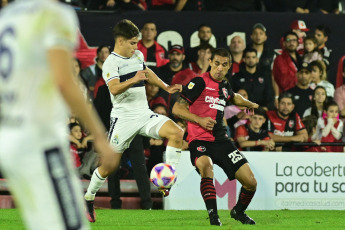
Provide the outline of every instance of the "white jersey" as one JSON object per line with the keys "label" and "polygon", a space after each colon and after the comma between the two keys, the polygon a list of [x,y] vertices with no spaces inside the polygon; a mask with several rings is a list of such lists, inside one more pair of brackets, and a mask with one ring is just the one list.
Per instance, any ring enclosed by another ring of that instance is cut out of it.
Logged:
{"label": "white jersey", "polygon": [[48,65],[47,56],[47,51],[53,47],[61,47],[70,50],[74,48],[77,44],[77,33],[78,23],[76,15],[70,7],[52,1],[42,0],[27,0],[13,3],[2,10],[0,18],[0,96],[1,103],[0,116],[0,129],[8,129],[22,131],[25,136],[28,132],[52,139],[56,138],[55,134],[60,136],[67,131],[66,122],[66,117],[68,110],[58,89],[53,82],[52,74]]}
{"label": "white jersey", "polygon": [[[113,106],[111,116],[128,117],[128,118],[140,116],[143,112],[149,109],[148,103],[147,101],[144,81],[141,81],[133,86],[122,93],[115,96],[111,94],[111,99]],[[128,58],[119,55],[114,52],[110,54],[104,63],[102,68],[103,72],[103,77],[107,85],[112,79],[120,79],[120,83],[126,81],[135,76],[136,72],[140,70],[144,70],[146,67],[144,63],[144,57],[140,50],[136,50],[132,57]]]}

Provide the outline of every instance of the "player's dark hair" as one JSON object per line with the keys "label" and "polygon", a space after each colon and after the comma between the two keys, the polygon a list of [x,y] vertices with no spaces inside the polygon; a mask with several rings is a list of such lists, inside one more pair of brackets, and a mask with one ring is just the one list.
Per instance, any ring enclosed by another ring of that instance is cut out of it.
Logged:
{"label": "player's dark hair", "polygon": [[321,31],[325,37],[328,37],[331,33],[331,31],[329,27],[324,25],[319,25],[315,28]]}
{"label": "player's dark hair", "polygon": [[223,57],[225,57],[229,58],[229,62],[232,63],[232,59],[230,54],[228,50],[224,48],[217,48],[217,50],[216,48],[212,54],[211,59],[212,61],[216,55]]}
{"label": "player's dark hair", "polygon": [[291,35],[295,36],[298,41],[298,36],[295,32],[291,31],[289,31],[285,33],[283,37],[284,37],[284,41],[286,41],[287,37],[287,36]]}
{"label": "player's dark hair", "polygon": [[327,92],[325,88],[322,86],[318,86],[314,89],[313,94],[312,100],[311,111],[311,115],[313,115],[319,117],[318,108],[317,110],[315,99],[315,94],[317,89],[321,89],[324,90],[326,97],[324,103],[324,104],[328,102]]}
{"label": "player's dark hair", "polygon": [[113,36],[115,40],[119,37],[122,37],[128,40],[134,37],[138,37],[139,35],[139,30],[137,26],[131,21],[127,19],[123,19],[117,23],[113,29]]}
{"label": "player's dark hair", "polygon": [[283,92],[285,93],[280,94],[278,99],[278,103],[280,103],[280,102],[283,98],[287,98],[291,99],[293,104],[294,104],[293,94],[292,96],[292,94],[288,92]]}
{"label": "player's dark hair", "polygon": [[261,107],[257,107],[259,108],[255,108],[254,111],[254,115],[259,115],[264,117],[267,118],[266,115],[266,111]]}
{"label": "player's dark hair", "polygon": [[302,120],[303,123],[307,131],[308,135],[308,136],[312,136],[313,134],[313,127],[314,129],[317,125],[317,122],[318,118],[314,115],[309,115],[305,117]]}
{"label": "player's dark hair", "polygon": [[331,100],[326,103],[325,102],[323,108],[326,112],[329,108],[329,107],[333,106],[337,106],[338,108],[338,105],[335,101]]}
{"label": "player's dark hair", "polygon": [[245,57],[247,53],[251,53],[254,52],[257,57],[257,50],[251,47],[247,47],[243,52],[243,57],[242,55],[243,59]]}

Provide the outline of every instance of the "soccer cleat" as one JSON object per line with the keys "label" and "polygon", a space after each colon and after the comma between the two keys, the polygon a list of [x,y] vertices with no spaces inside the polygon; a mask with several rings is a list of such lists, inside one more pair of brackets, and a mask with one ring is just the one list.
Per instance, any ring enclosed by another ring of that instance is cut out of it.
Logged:
{"label": "soccer cleat", "polygon": [[86,214],[87,218],[89,221],[90,222],[95,222],[96,220],[96,216],[94,208],[94,200],[86,200],[86,204],[87,210]]}
{"label": "soccer cleat", "polygon": [[218,214],[212,212],[212,213],[209,214],[210,223],[211,225],[222,226],[222,224],[219,218]]}
{"label": "soccer cleat", "polygon": [[165,188],[161,189],[158,189],[158,191],[164,196],[162,197],[167,197],[169,194],[169,189],[163,189]]}
{"label": "soccer cleat", "polygon": [[235,218],[234,219],[239,221],[243,224],[255,225],[256,223],[255,221],[246,214],[244,212],[242,213],[241,214],[236,212],[234,208],[230,211],[230,214],[231,218]]}

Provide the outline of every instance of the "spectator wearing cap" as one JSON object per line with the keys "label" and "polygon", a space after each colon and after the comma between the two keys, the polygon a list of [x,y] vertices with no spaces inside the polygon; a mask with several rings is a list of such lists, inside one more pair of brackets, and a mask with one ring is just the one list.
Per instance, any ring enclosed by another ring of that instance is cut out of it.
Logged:
{"label": "spectator wearing cap", "polygon": [[295,102],[295,111],[300,115],[298,116],[302,117],[306,109],[307,109],[312,106],[313,91],[309,86],[311,79],[311,70],[312,72],[310,65],[307,63],[303,63],[299,68],[297,74],[297,82],[296,86],[288,90],[287,92],[292,94]]}
{"label": "spectator wearing cap", "polygon": [[[197,75],[184,63],[185,58],[184,47],[176,44],[171,46],[168,53],[169,62],[165,65],[158,68],[157,75],[166,83],[170,85],[173,84],[180,84],[184,85],[188,83],[188,82]],[[173,105],[177,98],[177,93],[172,95],[167,93],[166,91],[160,89],[158,95],[163,97],[167,101],[168,105],[168,117],[171,113],[171,110]]]}
{"label": "spectator wearing cap", "polygon": [[318,25],[315,30],[314,32],[316,40],[317,40],[318,48],[321,53],[323,57],[323,62],[325,63],[327,71],[328,69],[329,71],[330,63],[330,59],[332,51],[332,50],[327,48],[326,44],[330,35],[331,31],[329,27],[324,25]]}
{"label": "spectator wearing cap", "polygon": [[267,37],[266,28],[263,24],[259,23],[256,23],[253,27],[251,36],[250,37],[252,41],[252,44],[248,46],[251,47],[257,50],[257,55],[259,59],[259,63],[258,68],[262,68],[270,74],[271,74],[271,67],[273,62],[274,56],[274,51],[269,47],[265,44],[267,40]]}
{"label": "spectator wearing cap", "polygon": [[138,43],[138,49],[142,52],[144,56],[145,64],[155,72],[157,68],[166,64],[170,61],[169,60],[166,56],[166,51],[163,46],[162,46],[155,41],[157,34],[156,24],[152,22],[146,22],[141,30],[142,38]]}
{"label": "spectator wearing cap", "polygon": [[230,84],[235,93],[236,92],[241,89],[247,90],[249,100],[258,104],[261,106],[265,107],[266,110],[273,108],[273,92],[271,80],[271,75],[262,69],[257,67],[258,63],[257,51],[253,48],[249,47],[244,50],[243,57],[244,65],[240,67],[240,71],[231,77]]}
{"label": "spectator wearing cap", "polygon": [[302,64],[302,60],[300,56],[297,52],[298,38],[297,34],[291,31],[285,33],[284,37],[284,44],[283,42],[284,48],[282,54],[276,57],[273,63],[273,71],[272,69],[273,78],[272,82],[275,95],[275,99],[277,100],[280,94],[285,91],[296,86],[297,81],[297,77],[296,75],[297,71],[297,67]]}
{"label": "spectator wearing cap", "polygon": [[[91,97],[93,98],[95,97],[94,93],[96,82],[98,81],[105,83],[102,76],[102,66],[106,59],[109,55],[111,51],[109,46],[102,45],[97,48],[97,51],[96,64],[89,66],[80,72],[81,76],[85,81],[87,84],[88,88],[91,93]],[[97,83],[98,87],[103,84],[101,84]]]}

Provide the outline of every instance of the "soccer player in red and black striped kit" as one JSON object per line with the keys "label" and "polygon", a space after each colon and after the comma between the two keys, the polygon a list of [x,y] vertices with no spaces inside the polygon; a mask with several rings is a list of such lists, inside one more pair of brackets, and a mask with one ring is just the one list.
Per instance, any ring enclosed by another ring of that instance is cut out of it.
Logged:
{"label": "soccer player in red and black striped kit", "polygon": [[219,165],[227,175],[230,180],[237,179],[242,185],[240,195],[237,203],[230,213],[231,217],[242,222],[244,224],[255,224],[254,220],[244,213],[252,199],[256,190],[257,183],[253,173],[250,168],[247,160],[232,143],[226,133],[226,129],[223,123],[224,108],[227,101],[231,101],[234,105],[244,106],[250,109],[258,108],[258,105],[245,99],[240,95],[233,92],[225,77],[231,65],[231,57],[229,53],[226,49],[221,48],[215,50],[211,57],[210,61],[211,70],[191,80],[183,90],[179,98],[173,108],[173,113],[183,119],[188,120],[188,130],[189,146],[192,164],[196,167],[201,176],[201,183],[200,190],[208,211],[211,225],[221,225],[217,212],[216,193],[213,181],[213,163]]}

